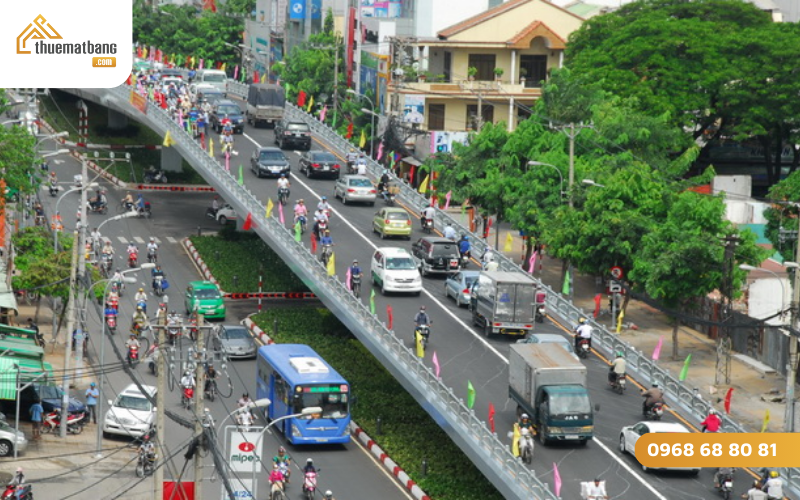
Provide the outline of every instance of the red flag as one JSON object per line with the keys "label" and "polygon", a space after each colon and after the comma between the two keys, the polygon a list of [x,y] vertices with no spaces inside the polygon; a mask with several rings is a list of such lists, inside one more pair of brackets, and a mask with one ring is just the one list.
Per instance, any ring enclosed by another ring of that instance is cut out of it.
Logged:
{"label": "red flag", "polygon": [[132,86],[132,81],[133,75],[131,74],[130,73],[126,81],[126,84],[130,86],[131,84]]}
{"label": "red flag", "polygon": [[217,12],[216,4],[215,0],[203,0],[203,10],[210,10],[215,13]]}
{"label": "red flag", "polygon": [[724,399],[724,408],[726,413],[730,415],[730,407],[731,403],[732,395],[734,388],[732,387],[731,386],[728,390],[726,395]]}
{"label": "red flag", "polygon": [[254,71],[253,73],[252,80],[253,78],[253,83],[259,83],[259,75],[258,71]]}
{"label": "red flag", "polygon": [[315,234],[312,233],[310,238],[311,244],[311,252],[315,254],[317,250],[317,242]]}
{"label": "red flag", "polygon": [[299,90],[297,104],[300,108],[301,107],[305,106],[306,102],[306,94],[303,90]]}
{"label": "red flag", "polygon": [[602,298],[602,294],[597,293],[594,298],[595,307],[593,315],[594,318],[597,318],[600,312]]}
{"label": "red flag", "polygon": [[493,434],[495,431],[495,408],[494,406],[490,401],[489,406],[488,414],[488,418],[490,425],[490,429]]}
{"label": "red flag", "polygon": [[484,232],[483,238],[485,239],[489,237],[490,230],[493,222],[493,218],[489,217],[487,220],[486,226]]}
{"label": "red flag", "polygon": [[161,49],[157,49],[155,58],[157,62],[162,62],[163,53],[162,53]]}
{"label": "red flag", "polygon": [[391,330],[393,329],[393,310],[391,305],[387,305],[388,325],[388,329]]}
{"label": "red flag", "polygon": [[137,58],[141,59],[142,57],[142,47],[140,46],[138,47],[137,48]]}
{"label": "red flag", "polygon": [[250,230],[253,226],[252,215],[252,213],[248,213],[248,214],[243,225],[243,230],[246,231]]}
{"label": "red flag", "polygon": [[409,176],[409,181],[412,187],[414,187],[415,183],[415,166],[413,165],[412,164],[410,169]]}
{"label": "red flag", "polygon": [[353,136],[353,130],[354,126],[352,121],[348,123],[347,132],[345,138],[347,139],[351,139]]}

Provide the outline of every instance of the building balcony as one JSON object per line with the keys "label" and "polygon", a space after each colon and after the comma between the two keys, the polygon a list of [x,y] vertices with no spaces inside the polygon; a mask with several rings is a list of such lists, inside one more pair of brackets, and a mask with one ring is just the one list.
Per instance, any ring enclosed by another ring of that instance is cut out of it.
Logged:
{"label": "building balcony", "polygon": [[429,94],[444,98],[448,97],[459,98],[469,97],[476,98],[476,92],[487,96],[492,95],[507,97],[538,99],[542,93],[541,88],[532,86],[532,82],[523,82],[513,83],[507,79],[501,79],[492,81],[475,81],[431,82],[426,81],[408,82],[399,82],[393,83],[393,91],[402,93]]}

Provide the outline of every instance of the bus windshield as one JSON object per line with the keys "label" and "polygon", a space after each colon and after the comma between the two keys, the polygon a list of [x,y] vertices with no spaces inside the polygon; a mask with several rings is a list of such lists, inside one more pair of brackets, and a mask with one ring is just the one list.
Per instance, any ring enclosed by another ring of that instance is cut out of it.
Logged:
{"label": "bus windshield", "polygon": [[[342,392],[337,387],[335,392],[328,392],[335,388],[327,386],[304,386],[303,391],[296,402],[295,412],[301,413],[304,408],[317,407],[321,407],[323,410],[321,418],[332,419],[339,419],[347,417],[349,413],[349,392]],[[347,385],[343,387],[347,390]],[[326,391],[324,392],[315,392],[317,391]]]}

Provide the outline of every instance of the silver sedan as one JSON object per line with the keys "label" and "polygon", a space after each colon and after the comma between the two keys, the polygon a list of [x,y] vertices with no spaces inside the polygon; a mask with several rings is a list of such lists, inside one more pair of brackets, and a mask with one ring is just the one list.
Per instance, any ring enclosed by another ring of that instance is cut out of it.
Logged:
{"label": "silver sedan", "polygon": [[252,358],[256,357],[257,346],[253,337],[245,327],[238,325],[222,325],[213,337],[214,347],[222,352],[231,359]]}
{"label": "silver sedan", "polygon": [[377,194],[376,188],[368,177],[359,175],[343,175],[336,182],[334,190],[334,198],[341,198],[343,205],[352,202],[360,202],[367,203],[372,207],[375,202]]}

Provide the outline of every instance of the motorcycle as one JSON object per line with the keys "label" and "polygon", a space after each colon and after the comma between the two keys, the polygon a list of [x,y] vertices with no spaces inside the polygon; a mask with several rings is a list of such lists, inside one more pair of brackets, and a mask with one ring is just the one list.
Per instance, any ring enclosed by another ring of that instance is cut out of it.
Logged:
{"label": "motorcycle", "polygon": [[107,314],[105,315],[106,325],[109,331],[112,335],[116,333],[117,321],[117,315],[115,314]]}
{"label": "motorcycle", "polygon": [[394,194],[389,190],[389,186],[385,186],[383,190],[381,191],[381,195],[385,202],[387,206],[394,206],[395,202],[394,198]]}
{"label": "motorcycle", "polygon": [[430,235],[433,230],[434,226],[434,222],[432,218],[423,217],[421,220],[422,228],[423,232]]}
{"label": "motorcycle", "polygon": [[415,332],[415,341],[417,335],[421,335],[421,342],[424,350],[426,348],[429,342],[430,332],[430,326],[426,324],[423,324],[416,327]]}
{"label": "motorcycle", "polygon": [[520,457],[524,463],[531,464],[532,462],[534,447],[534,443],[533,436],[528,429],[524,429],[519,439],[519,445]]}
{"label": "motorcycle", "polygon": [[320,259],[325,267],[328,263],[332,253],[332,246],[330,245],[323,245],[322,247],[322,251],[320,257]]}
{"label": "motorcycle", "polygon": [[302,215],[298,216],[296,222],[300,222],[301,228],[301,234],[304,234],[306,230],[307,222],[306,217]]}
{"label": "motorcycle", "polygon": [[113,262],[113,256],[110,254],[103,254],[102,259],[101,269],[106,276],[110,276],[112,268]]}
{"label": "motorcycle", "polygon": [[147,254],[147,258],[149,263],[157,263],[157,254],[155,250],[148,250]]}
{"label": "motorcycle", "polygon": [[188,328],[189,332],[189,336],[192,341],[196,341],[198,336],[197,320],[193,318],[193,319],[190,320]]}
{"label": "motorcycle", "polygon": [[95,204],[90,201],[87,201],[87,212],[92,213],[98,213],[102,215],[106,215],[108,208],[107,203],[103,203],[99,205]]}
{"label": "motorcycle", "polygon": [[1,500],[33,500],[32,485],[28,484],[18,485],[12,484],[8,484],[0,497]]}
{"label": "motorcycle", "polygon": [[145,172],[144,179],[145,183],[149,184],[160,183],[168,183],[167,177],[163,170],[149,170]]}
{"label": "motorcycle", "polygon": [[351,282],[352,292],[356,298],[360,298],[361,280],[361,276],[359,275],[355,275],[357,276],[351,276]]}
{"label": "motorcycle", "polygon": [[141,306],[142,310],[146,315],[147,311],[147,302],[145,301],[138,301],[136,305],[137,305],[137,308]]}
{"label": "motorcycle", "polygon": [[129,255],[128,264],[130,268],[134,268],[137,267],[138,257],[138,253],[136,252],[132,252],[127,255]]}
{"label": "motorcycle", "polygon": [[310,471],[305,473],[305,475],[302,489],[306,499],[309,500],[314,500],[314,498],[317,486],[317,473]]}
{"label": "motorcycle", "polygon": [[719,484],[717,490],[720,494],[725,500],[730,500],[732,495],[733,487],[733,474],[723,474],[718,478]]}
{"label": "motorcycle", "polygon": [[127,357],[128,364],[133,368],[135,368],[139,361],[139,349],[136,345],[131,345],[128,350]]}
{"label": "motorcycle", "polygon": [[[43,433],[54,433],[60,430],[61,421],[60,410],[46,414],[43,420],[41,431]],[[71,434],[80,434],[83,430],[85,413],[81,412],[82,413],[73,413],[68,415],[67,426],[67,432]]]}
{"label": "motorcycle", "polygon": [[611,388],[616,392],[621,395],[623,394],[626,389],[626,374],[620,374],[618,375],[611,371],[611,375],[613,378],[611,384]]}
{"label": "motorcycle", "polygon": [[589,339],[581,338],[578,343],[577,352],[576,354],[581,358],[584,359],[588,358],[589,352],[590,350]]}
{"label": "motorcycle", "polygon": [[208,379],[206,382],[204,393],[206,399],[213,402],[216,394],[217,390],[216,380]]}
{"label": "motorcycle", "polygon": [[191,387],[184,387],[182,393],[182,404],[187,410],[190,409],[192,402],[194,393],[194,389]]}
{"label": "motorcycle", "polygon": [[535,316],[536,322],[543,323],[546,315],[546,293],[542,292],[538,292],[536,295],[536,307]]}
{"label": "motorcycle", "polygon": [[58,194],[59,190],[58,186],[52,183],[51,183],[49,184],[48,185],[49,193],[52,197],[56,197]]}
{"label": "motorcycle", "polygon": [[284,488],[288,488],[290,481],[291,469],[290,471],[289,465],[286,461],[278,462],[278,468],[283,475],[284,479],[285,479],[284,484]]}
{"label": "motorcycle", "polygon": [[180,326],[174,323],[172,323],[167,325],[167,334],[170,345],[174,345],[177,338],[180,332]]}
{"label": "motorcycle", "polygon": [[280,204],[285,206],[287,204],[290,193],[290,190],[287,188],[279,188],[278,190],[278,194],[279,202]]}
{"label": "motorcycle", "polygon": [[461,266],[461,270],[466,269],[469,263],[471,255],[471,251],[467,251],[460,254]]}
{"label": "motorcycle", "polygon": [[153,291],[156,296],[162,296],[164,292],[163,285],[163,276],[158,276],[158,275],[153,277]]}
{"label": "motorcycle", "polygon": [[157,459],[157,454],[154,452],[146,452],[140,451],[136,467],[136,475],[141,478],[152,475],[155,471]]}
{"label": "motorcycle", "polygon": [[663,412],[663,403],[658,402],[646,408],[643,412],[644,417],[651,420],[656,421],[662,420]]}
{"label": "motorcycle", "polygon": [[328,227],[328,222],[325,220],[321,220],[316,223],[315,230],[315,235],[318,241],[319,241],[322,236],[324,234]]}

